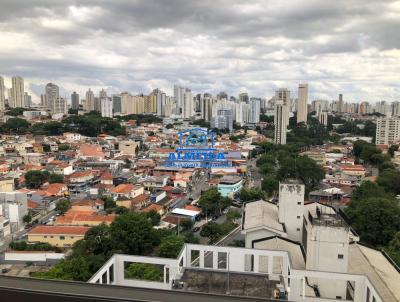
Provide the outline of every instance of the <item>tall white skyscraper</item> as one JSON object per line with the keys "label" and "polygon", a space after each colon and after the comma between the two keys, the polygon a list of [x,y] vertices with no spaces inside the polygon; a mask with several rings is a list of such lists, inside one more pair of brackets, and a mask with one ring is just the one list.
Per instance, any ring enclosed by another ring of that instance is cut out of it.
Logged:
{"label": "tall white skyscraper", "polygon": [[182,111],[181,110],[183,105],[184,100],[185,88],[177,85],[174,85],[174,96],[176,104],[178,111],[178,113]]}
{"label": "tall white skyscraper", "polygon": [[22,77],[17,76],[13,76],[12,79],[12,98],[11,102],[10,107],[23,107],[24,103],[24,81]]}
{"label": "tall white skyscraper", "polygon": [[155,110],[157,115],[160,116],[164,116],[165,112],[166,96],[166,94],[159,89],[154,89],[150,96],[154,96],[156,101],[156,106]]}
{"label": "tall white skyscraper", "polygon": [[192,95],[191,90],[186,88],[184,92],[183,102],[182,107],[182,117],[184,118],[188,118],[192,117],[194,112],[193,107],[193,99]]}
{"label": "tall white skyscraper", "polygon": [[5,91],[4,78],[0,76],[0,111],[4,111],[5,109]]}
{"label": "tall white skyscraper", "polygon": [[286,144],[286,140],[287,130],[289,115],[289,109],[287,103],[286,103],[282,100],[277,100],[275,103],[274,117],[275,131],[274,140],[276,144]]}
{"label": "tall white skyscraper", "polygon": [[289,119],[290,109],[291,103],[290,92],[288,89],[284,88],[281,88],[277,90],[275,94],[275,101],[282,101],[282,105],[283,105],[285,110],[284,111],[283,113],[285,114],[284,120],[286,124],[285,129],[286,129],[289,124]]}
{"label": "tall white skyscraper", "polygon": [[249,118],[248,122],[251,123],[259,123],[260,119],[260,112],[261,104],[261,100],[257,98],[250,98],[249,105]]}
{"label": "tall white skyscraper", "polygon": [[113,116],[113,102],[112,98],[106,97],[102,97],[101,100],[101,116],[103,117],[107,117],[112,118]]}
{"label": "tall white skyscraper", "polygon": [[307,123],[307,116],[308,112],[307,108],[308,100],[308,84],[299,84],[298,92],[297,109],[297,123],[303,123],[301,122]]}
{"label": "tall white skyscraper", "polygon": [[201,117],[206,121],[210,121],[212,117],[212,102],[213,104],[212,96],[204,95],[205,96],[200,99],[200,105]]}
{"label": "tall white skyscraper", "polygon": [[52,83],[48,83],[45,88],[45,104],[42,104],[45,106],[53,110],[55,106],[54,104],[59,97],[59,87],[56,85]]}
{"label": "tall white skyscraper", "polygon": [[95,110],[95,97],[93,91],[92,92],[90,88],[89,89],[86,93],[85,106],[84,110],[88,112]]}

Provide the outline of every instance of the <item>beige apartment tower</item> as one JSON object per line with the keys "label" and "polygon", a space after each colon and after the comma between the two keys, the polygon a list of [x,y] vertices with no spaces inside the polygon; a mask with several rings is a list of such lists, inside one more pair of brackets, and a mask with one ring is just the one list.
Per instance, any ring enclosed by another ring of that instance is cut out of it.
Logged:
{"label": "beige apartment tower", "polygon": [[307,123],[307,117],[308,111],[307,113],[308,93],[308,84],[299,84],[298,91],[297,110],[297,123]]}
{"label": "beige apartment tower", "polygon": [[24,103],[24,81],[22,77],[17,76],[13,76],[12,79],[12,95],[11,102],[9,105],[14,108],[17,107],[23,107]]}

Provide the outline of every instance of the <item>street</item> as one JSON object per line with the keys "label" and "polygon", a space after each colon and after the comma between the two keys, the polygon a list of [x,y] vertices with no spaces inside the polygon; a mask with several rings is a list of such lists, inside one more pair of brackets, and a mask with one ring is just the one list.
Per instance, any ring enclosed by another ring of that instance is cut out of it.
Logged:
{"label": "street", "polygon": [[[0,253],[2,253],[8,249],[10,243],[14,240],[19,240],[23,238],[29,231],[31,228],[27,229],[24,229],[9,235],[4,238],[0,243]],[[55,210],[51,211],[44,216],[39,219],[39,223],[37,224],[42,224],[40,223],[45,222],[52,216],[55,215]]]}

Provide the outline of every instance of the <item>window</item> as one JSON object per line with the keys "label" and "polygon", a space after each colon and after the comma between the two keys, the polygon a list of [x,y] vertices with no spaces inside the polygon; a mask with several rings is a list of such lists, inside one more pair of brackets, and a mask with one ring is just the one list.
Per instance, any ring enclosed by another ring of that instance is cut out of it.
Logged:
{"label": "window", "polygon": [[227,253],[225,252],[218,252],[218,258],[217,256],[218,262],[218,269],[227,269]]}
{"label": "window", "polygon": [[44,238],[47,238],[47,236],[44,236]]}
{"label": "window", "polygon": [[298,228],[295,230],[300,231],[300,228]]}
{"label": "window", "polygon": [[54,236],[50,236],[50,238],[54,238]]}
{"label": "window", "polygon": [[338,259],[343,259],[344,257],[344,255],[342,254],[338,254]]}
{"label": "window", "polygon": [[200,251],[198,250],[191,250],[191,266],[194,267],[199,267],[199,263],[200,261],[199,257],[200,255]]}
{"label": "window", "polygon": [[340,296],[336,296],[336,299],[342,299],[342,297]]}
{"label": "window", "polygon": [[301,205],[301,202],[297,202],[297,205]]}
{"label": "window", "polygon": [[297,216],[297,219],[300,219],[301,217],[302,216]]}
{"label": "window", "polygon": [[74,239],[74,237],[72,236],[69,238]]}
{"label": "window", "polygon": [[245,254],[245,271],[249,272],[253,272],[254,270],[254,255],[252,254]]}
{"label": "window", "polygon": [[65,236],[60,236],[60,238],[59,236],[60,240],[65,240]]}
{"label": "window", "polygon": [[211,251],[205,251],[204,254],[204,267],[207,268],[213,268],[213,252]]}

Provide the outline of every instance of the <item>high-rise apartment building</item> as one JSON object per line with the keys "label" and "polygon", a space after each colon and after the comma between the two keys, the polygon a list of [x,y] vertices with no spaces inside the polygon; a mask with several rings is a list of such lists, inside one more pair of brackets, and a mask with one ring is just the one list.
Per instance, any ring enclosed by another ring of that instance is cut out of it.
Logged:
{"label": "high-rise apartment building", "polygon": [[54,104],[59,97],[59,87],[56,85],[52,83],[48,83],[45,87],[45,93],[44,104],[42,104],[48,108],[52,109],[54,108]]}
{"label": "high-rise apartment building", "polygon": [[298,90],[297,109],[297,123],[307,123],[307,116],[308,112],[307,108],[308,100],[308,84],[299,84]]}
{"label": "high-rise apartment building", "polygon": [[261,100],[262,99],[256,98],[250,98],[249,103],[249,109],[248,122],[254,124],[259,123],[260,121]]}
{"label": "high-rise apartment building", "polygon": [[26,91],[24,94],[24,107],[27,108],[31,107],[32,102],[32,98],[31,95],[29,95]]}
{"label": "high-rise apartment building", "polygon": [[22,77],[17,76],[13,76],[12,79],[12,94],[11,103],[9,103],[10,107],[23,107],[24,103],[24,81]]}
{"label": "high-rise apartment building", "polygon": [[193,106],[193,100],[191,90],[186,88],[184,92],[183,98],[182,111],[182,117],[184,118],[188,118],[192,117],[194,113]]}
{"label": "high-rise apartment building", "polygon": [[243,102],[248,103],[249,99],[249,96],[247,92],[242,92],[244,93],[240,93],[239,96],[239,102]]}
{"label": "high-rise apartment building", "polygon": [[71,108],[75,110],[78,110],[79,108],[79,94],[74,91],[71,95]]}
{"label": "high-rise apartment building", "polygon": [[0,111],[4,111],[5,109],[5,89],[4,78],[0,76]]}
{"label": "high-rise apartment building", "polygon": [[67,103],[65,99],[61,97],[59,97],[52,102],[52,107],[50,108],[53,114],[65,114],[67,111]]}
{"label": "high-rise apartment building", "polygon": [[389,145],[394,144],[400,142],[400,118],[398,117],[385,117],[383,118],[378,118],[377,120],[376,135],[376,144],[380,144]]}
{"label": "high-rise apartment building", "polygon": [[220,109],[222,110],[218,110],[218,112],[216,116],[211,119],[211,126],[212,128],[223,129],[229,129],[229,131],[233,131],[233,113],[231,109]]}
{"label": "high-rise apartment building", "polygon": [[339,100],[337,105],[337,109],[336,111],[340,113],[343,113],[344,111],[344,106],[343,95],[341,94],[339,94]]}
{"label": "high-rise apartment building", "polygon": [[112,98],[107,97],[103,97],[99,100],[101,100],[101,116],[103,117],[107,117],[112,118],[113,116],[113,102]]}
{"label": "high-rise apartment building", "polygon": [[86,93],[85,106],[84,110],[87,112],[89,112],[95,110],[95,97],[93,91],[92,92],[90,88],[89,89]]}
{"label": "high-rise apartment building", "polygon": [[276,104],[279,103],[278,107],[282,106],[282,112],[281,111],[279,107],[277,111],[282,113],[279,114],[283,114],[282,119],[282,121],[286,124],[281,124],[283,125],[281,126],[285,128],[284,135],[284,140],[286,145],[286,134],[287,130],[286,130],[289,124],[289,119],[291,103],[290,92],[288,89],[284,88],[279,88],[275,93],[275,104],[274,108],[277,108]]}
{"label": "high-rise apartment building", "polygon": [[319,121],[322,125],[327,126],[328,124],[328,112],[326,111],[321,111],[318,116]]}
{"label": "high-rise apartment building", "polygon": [[184,98],[185,88],[177,85],[174,85],[174,96],[176,104],[177,109],[179,114],[181,113],[182,105],[183,107]]}
{"label": "high-rise apartment building", "polygon": [[99,93],[99,98],[106,98],[107,97],[107,93],[106,90],[102,89]]}
{"label": "high-rise apartment building", "polygon": [[166,95],[167,94],[163,92],[159,89],[154,89],[156,90],[153,90],[152,94],[155,98],[155,108],[154,112],[159,116],[164,116],[165,114]]}
{"label": "high-rise apartment building", "polygon": [[112,96],[113,104],[113,110],[114,114],[116,113],[120,114],[121,112],[121,96],[119,95],[114,95]]}
{"label": "high-rise apartment building", "polygon": [[274,136],[274,140],[276,144],[286,144],[287,128],[288,124],[289,116],[288,110],[289,112],[288,105],[282,100],[277,100],[275,103],[274,117],[275,131]]}

